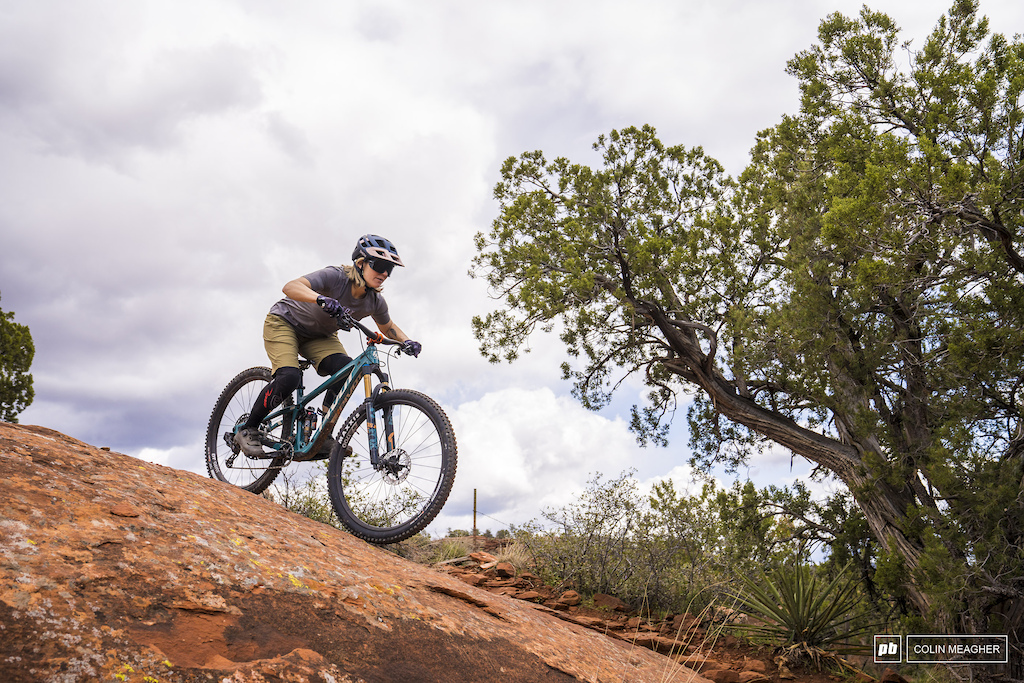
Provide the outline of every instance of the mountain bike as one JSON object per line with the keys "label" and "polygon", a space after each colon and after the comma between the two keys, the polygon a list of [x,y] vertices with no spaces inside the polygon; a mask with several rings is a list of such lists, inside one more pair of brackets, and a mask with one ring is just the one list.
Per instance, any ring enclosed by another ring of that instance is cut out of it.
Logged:
{"label": "mountain bike", "polygon": [[[416,390],[390,389],[389,378],[381,366],[377,345],[400,345],[344,314],[338,319],[341,329],[355,328],[366,334],[367,346],[360,355],[309,393],[305,393],[303,383],[264,419],[259,429],[264,455],[248,457],[234,442],[234,435],[243,426],[255,401],[272,378],[268,367],[252,367],[237,374],[220,394],[212,412],[206,436],[206,460],[209,476],[257,494],[263,492],[283,469],[294,463],[327,460],[327,486],[333,509],[343,526],[357,537],[375,544],[395,543],[421,532],[441,510],[453,486],[457,462],[456,437],[446,414],[434,400]],[[365,399],[332,436],[342,410],[362,382]],[[312,400],[336,388],[337,397],[321,410],[311,406]],[[311,363],[303,360],[299,368],[304,371]]]}

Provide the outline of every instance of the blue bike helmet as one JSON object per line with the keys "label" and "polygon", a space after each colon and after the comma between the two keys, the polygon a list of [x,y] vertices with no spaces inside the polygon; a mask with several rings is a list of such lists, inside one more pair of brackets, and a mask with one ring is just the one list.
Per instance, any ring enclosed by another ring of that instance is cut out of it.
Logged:
{"label": "blue bike helmet", "polygon": [[355,261],[360,258],[370,259],[380,259],[398,266],[404,266],[395,246],[387,239],[377,235],[368,234],[359,238],[356,246],[352,254],[352,260]]}

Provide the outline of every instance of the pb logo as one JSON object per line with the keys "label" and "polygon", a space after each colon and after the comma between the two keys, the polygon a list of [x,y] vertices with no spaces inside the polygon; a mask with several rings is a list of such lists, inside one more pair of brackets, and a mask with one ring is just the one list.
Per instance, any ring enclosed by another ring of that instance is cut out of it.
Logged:
{"label": "pb logo", "polygon": [[901,640],[900,636],[888,635],[874,635],[874,663],[900,663],[902,659],[901,654]]}

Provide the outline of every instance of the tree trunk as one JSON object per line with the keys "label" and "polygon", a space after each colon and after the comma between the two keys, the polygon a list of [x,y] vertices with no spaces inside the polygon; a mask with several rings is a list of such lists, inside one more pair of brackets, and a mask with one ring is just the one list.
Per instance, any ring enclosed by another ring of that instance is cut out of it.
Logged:
{"label": "tree trunk", "polygon": [[[880,445],[873,440],[854,440],[852,435],[849,443],[806,429],[788,417],[763,407],[740,393],[736,385],[720,374],[714,366],[714,347],[707,355],[702,350],[695,330],[704,326],[668,319],[659,307],[641,302],[635,308],[650,318],[663,332],[676,357],[663,361],[666,368],[705,391],[720,414],[789,449],[794,453],[828,470],[846,485],[862,512],[874,536],[882,546],[902,559],[911,578],[920,565],[924,549],[920,541],[905,532],[913,526],[907,512],[921,507],[910,480],[897,490],[869,466],[869,453],[882,458]],[[994,667],[972,666],[971,677],[992,678],[1004,675],[1010,680],[1024,682],[1024,598],[1009,598],[1000,607],[986,610],[986,614],[998,615],[1006,626],[1010,649],[1009,665]],[[911,580],[904,586],[912,603],[923,614],[928,613],[934,599]],[[961,614],[953,627],[962,629],[962,634],[988,632],[992,620],[986,615],[984,623],[973,625],[965,623],[966,614]],[[843,428],[841,415],[836,423]]]}
{"label": "tree trunk", "polygon": [[[874,535],[884,548],[899,555],[912,574],[920,562],[923,547],[903,533],[909,526],[906,510],[917,505],[910,489],[897,490],[877,477],[872,476],[859,450],[855,447],[805,428],[788,417],[762,407],[752,400],[740,395],[735,385],[717,372],[701,349],[695,333],[690,329],[681,330],[666,319],[657,307],[647,306],[644,310],[661,329],[679,358],[666,364],[669,369],[701,387],[709,396],[720,414],[789,449],[794,453],[830,471],[847,486],[863,513]],[[924,613],[932,602],[915,584],[905,586],[914,605]]]}

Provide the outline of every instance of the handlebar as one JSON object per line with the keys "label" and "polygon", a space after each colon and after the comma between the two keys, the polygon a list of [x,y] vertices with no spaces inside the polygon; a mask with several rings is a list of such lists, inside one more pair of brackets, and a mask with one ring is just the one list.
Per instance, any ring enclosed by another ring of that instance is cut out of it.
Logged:
{"label": "handlebar", "polygon": [[350,330],[354,327],[363,332],[369,344],[380,344],[398,346],[397,352],[402,353],[403,342],[397,341],[386,337],[378,331],[372,331],[357,320],[347,311],[343,311],[333,316],[338,322],[339,328],[346,331]]}

